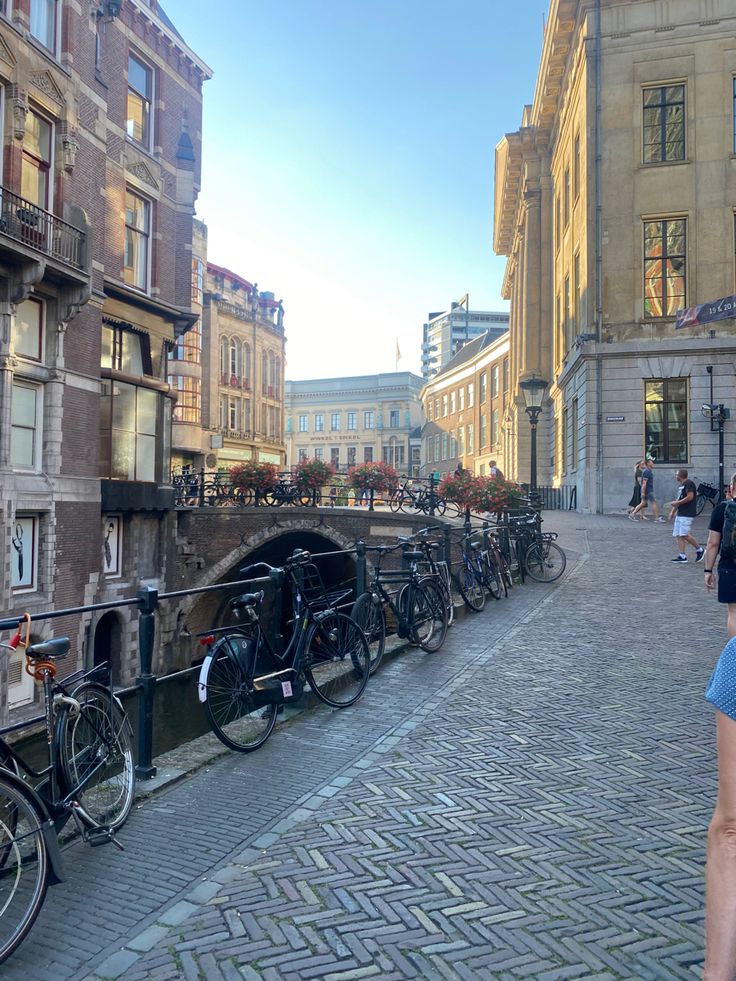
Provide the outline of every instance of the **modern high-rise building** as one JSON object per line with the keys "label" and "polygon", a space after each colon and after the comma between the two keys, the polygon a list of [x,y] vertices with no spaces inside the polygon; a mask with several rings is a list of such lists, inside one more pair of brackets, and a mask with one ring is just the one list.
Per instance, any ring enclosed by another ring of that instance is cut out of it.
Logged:
{"label": "modern high-rise building", "polygon": [[467,296],[458,303],[452,303],[449,310],[442,312],[430,312],[423,328],[422,353],[422,374],[425,381],[430,379],[447,365],[464,344],[491,331],[491,340],[500,337],[508,328],[510,315],[506,312],[476,311],[468,309],[468,300]]}

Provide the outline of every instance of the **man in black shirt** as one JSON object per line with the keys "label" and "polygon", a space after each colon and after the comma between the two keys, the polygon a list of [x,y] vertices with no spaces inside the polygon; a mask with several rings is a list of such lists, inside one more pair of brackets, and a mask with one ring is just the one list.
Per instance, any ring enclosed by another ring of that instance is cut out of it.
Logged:
{"label": "man in black shirt", "polygon": [[694,482],[690,480],[686,469],[677,470],[676,478],[680,487],[678,499],[670,503],[670,519],[674,519],[673,537],[677,538],[679,553],[672,561],[678,563],[687,563],[688,559],[685,549],[686,543],[690,544],[696,551],[695,561],[699,562],[703,559],[704,549],[690,533],[691,527],[696,514],[696,488]]}

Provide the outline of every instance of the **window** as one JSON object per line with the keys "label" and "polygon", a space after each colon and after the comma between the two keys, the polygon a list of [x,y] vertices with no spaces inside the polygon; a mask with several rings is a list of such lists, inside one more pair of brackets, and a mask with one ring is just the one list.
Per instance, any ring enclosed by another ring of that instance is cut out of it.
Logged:
{"label": "window", "polygon": [[177,399],[173,413],[173,422],[199,424],[201,420],[201,382],[199,378],[187,376],[174,376],[169,379],[173,390],[177,394]]}
{"label": "window", "polygon": [[470,454],[474,453],[474,428],[473,424],[468,424],[466,428],[466,452]]}
{"label": "window", "polygon": [[457,441],[454,430],[449,431],[449,455],[451,459],[455,459],[457,456]]}
{"label": "window", "polygon": [[463,412],[465,405],[465,388],[463,385],[458,391],[458,411]]}
{"label": "window", "polygon": [[434,401],[434,416],[435,420],[440,418],[440,401],[437,397]]}
{"label": "window", "polygon": [[374,430],[374,410],[364,410],[364,430]]}
{"label": "window", "polygon": [[686,307],[686,219],[680,218],[644,222],[644,317],[651,318],[674,316],[677,310]]}
{"label": "window", "polygon": [[491,371],[491,396],[494,398],[498,396],[499,392],[499,367],[497,364],[492,366]]}
{"label": "window", "polygon": [[128,189],[126,193],[124,279],[125,283],[138,289],[145,291],[149,288],[149,243],[151,231],[151,203]]}
{"label": "window", "polygon": [[389,428],[398,428],[400,424],[399,419],[399,410],[390,410],[389,415]]}
{"label": "window", "polygon": [[337,469],[339,468],[339,447],[332,447],[330,452],[331,456],[331,465]]}
{"label": "window", "polygon": [[442,433],[441,440],[442,449],[441,452],[442,453],[441,457],[442,461],[446,461],[448,457],[448,433],[444,432],[446,433]]}
{"label": "window", "polygon": [[58,0],[30,0],[30,13],[29,26],[31,35],[45,47],[55,53],[57,48]]}
{"label": "window", "polygon": [[440,462],[441,458],[441,452],[440,448],[441,444],[441,438],[440,434],[436,434],[434,438],[434,462]]}
{"label": "window", "polygon": [[330,415],[330,427],[331,431],[340,431],[340,412],[332,412]]}
{"label": "window", "polygon": [[653,457],[659,463],[671,463],[682,464],[688,461],[688,395],[686,378],[645,380],[645,452]]}
{"label": "window", "polygon": [[499,409],[493,409],[491,413],[491,443],[494,448],[499,444]]}
{"label": "window", "polygon": [[[169,451],[165,435],[168,431],[168,400],[158,391],[110,379],[103,378],[101,392],[101,460],[103,476],[109,476],[113,479],[148,482],[153,482],[169,472]],[[230,415],[226,422],[236,424],[227,428],[237,428],[237,414],[240,400],[230,399],[225,408]]]}
{"label": "window", "polygon": [[578,455],[578,400],[576,396],[572,401],[571,408],[571,468],[573,471],[577,469]]}
{"label": "window", "polygon": [[468,384],[467,394],[468,396],[467,401],[468,409],[474,405],[474,385],[472,382]]}
{"label": "window", "polygon": [[347,425],[346,427],[348,431],[353,431],[357,430],[357,412],[351,411],[347,413]]}
{"label": "window", "polygon": [[321,412],[314,415],[314,432],[320,432],[324,431],[324,416]]}
{"label": "window", "polygon": [[561,235],[561,216],[560,197],[558,193],[555,197],[555,249],[559,250]]}
{"label": "window", "polygon": [[130,375],[142,375],[150,370],[150,356],[147,337],[119,327],[112,327],[106,324],[102,327],[101,361],[101,367],[114,371],[118,371]]}
{"label": "window", "polygon": [[204,274],[204,265],[202,260],[198,258],[192,258],[192,272],[191,295],[192,303],[202,305],[203,296]]}
{"label": "window", "polygon": [[129,138],[150,150],[152,133],[151,118],[151,112],[153,81],[153,70],[135,55],[129,53],[128,66],[128,85],[126,131]]}
{"label": "window", "polygon": [[487,375],[485,371],[479,376],[479,404],[483,405],[486,401],[487,395]]}
{"label": "window", "polygon": [[352,467],[356,465],[356,458],[357,448],[354,446],[347,446],[347,463],[348,467]]}
{"label": "window", "polygon": [[733,137],[732,152],[736,154],[736,77],[732,81],[733,89],[733,110],[732,114],[733,128]]}
{"label": "window", "polygon": [[572,320],[572,336],[575,337],[581,331],[580,312],[580,299],[581,295],[580,274],[580,254],[579,251],[575,253],[573,260],[573,292],[572,301],[573,305]]}
{"label": "window", "polygon": [[324,455],[324,448],[320,446],[314,449],[314,458],[319,461],[323,461]]}
{"label": "window", "polygon": [[569,412],[567,406],[563,407],[561,432],[562,452],[561,456],[563,467],[563,472],[567,473],[570,470],[569,461],[568,424],[569,424]]}
{"label": "window", "polygon": [[581,147],[580,134],[576,133],[574,140],[573,153],[573,175],[572,179],[573,201],[578,198],[580,191],[580,165]]}
{"label": "window", "polygon": [[462,457],[465,455],[465,436],[464,427],[460,426],[458,430],[457,451],[458,455]]}
{"label": "window", "polygon": [[298,417],[298,432],[308,432],[308,416],[305,414],[300,414]]}
{"label": "window", "polygon": [[456,393],[454,390],[450,393],[449,402],[449,413],[453,415],[456,411]]}
{"label": "window", "polygon": [[643,90],[643,159],[645,164],[685,160],[685,85],[676,85],[648,88]]}
{"label": "window", "polygon": [[[21,196],[41,209],[50,211],[52,183],[50,179],[52,160],[53,134],[51,124],[33,110],[29,110],[26,115],[26,128],[23,144],[21,168]],[[44,234],[37,215],[31,214],[25,220],[28,226],[28,236],[31,240]]]}
{"label": "window", "polygon": [[426,415],[428,421],[432,421],[433,416],[432,413],[432,409],[433,405],[432,400],[427,400],[425,407],[425,411]]}
{"label": "window", "polygon": [[42,361],[43,339],[43,305],[36,299],[27,299],[18,305],[16,311],[13,323],[13,338],[14,354],[38,361]]}
{"label": "window", "polygon": [[308,460],[308,453],[307,448],[303,447],[298,447],[298,462],[300,463],[304,462]]}
{"label": "window", "polygon": [[369,463],[373,462],[373,446],[364,446],[363,451],[363,456],[364,462]]}
{"label": "window", "polygon": [[11,466],[15,468],[31,470],[40,468],[41,387],[21,382],[14,382],[12,389],[11,432],[11,448],[10,452]]}
{"label": "window", "polygon": [[479,441],[479,450],[483,450],[486,446],[487,442],[487,417],[483,412],[480,416]]}
{"label": "window", "polygon": [[564,311],[564,349],[566,353],[572,346],[570,311],[570,279],[569,275],[564,278],[564,290],[563,295]]}
{"label": "window", "polygon": [[202,336],[201,321],[197,320],[193,327],[177,338],[174,348],[170,356],[170,360],[175,361],[187,361],[191,363],[201,363]]}
{"label": "window", "polygon": [[567,228],[570,218],[570,191],[571,187],[570,170],[568,166],[564,172],[563,195],[563,217],[564,227]]}
{"label": "window", "polygon": [[11,587],[14,592],[31,591],[37,589],[38,541],[39,520],[38,516],[17,514],[12,526],[11,541],[12,546],[11,561]]}
{"label": "window", "polygon": [[427,437],[425,446],[426,460],[429,463],[433,462],[433,452],[434,442],[433,438],[431,436]]}
{"label": "window", "polygon": [[448,397],[445,393],[442,397],[442,417],[446,417],[448,413]]}

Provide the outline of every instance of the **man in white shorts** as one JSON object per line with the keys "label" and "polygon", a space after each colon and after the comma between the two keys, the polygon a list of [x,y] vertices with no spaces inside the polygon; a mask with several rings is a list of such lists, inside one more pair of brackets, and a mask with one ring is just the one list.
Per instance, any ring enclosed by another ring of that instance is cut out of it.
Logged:
{"label": "man in white shorts", "polygon": [[679,550],[678,554],[672,561],[678,563],[688,563],[688,558],[685,549],[686,543],[691,545],[695,550],[695,561],[699,562],[703,559],[704,549],[690,533],[693,521],[696,515],[696,488],[694,482],[690,480],[686,469],[678,469],[676,478],[680,487],[678,499],[670,503],[670,519],[674,519],[673,536],[677,539]]}

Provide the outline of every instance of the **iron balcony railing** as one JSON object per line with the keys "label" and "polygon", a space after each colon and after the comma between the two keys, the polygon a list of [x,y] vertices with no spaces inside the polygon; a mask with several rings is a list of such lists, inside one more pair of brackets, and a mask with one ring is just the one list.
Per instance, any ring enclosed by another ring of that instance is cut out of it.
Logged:
{"label": "iron balcony railing", "polygon": [[85,252],[86,236],[84,232],[0,185],[0,232],[21,243],[78,269],[85,269]]}

